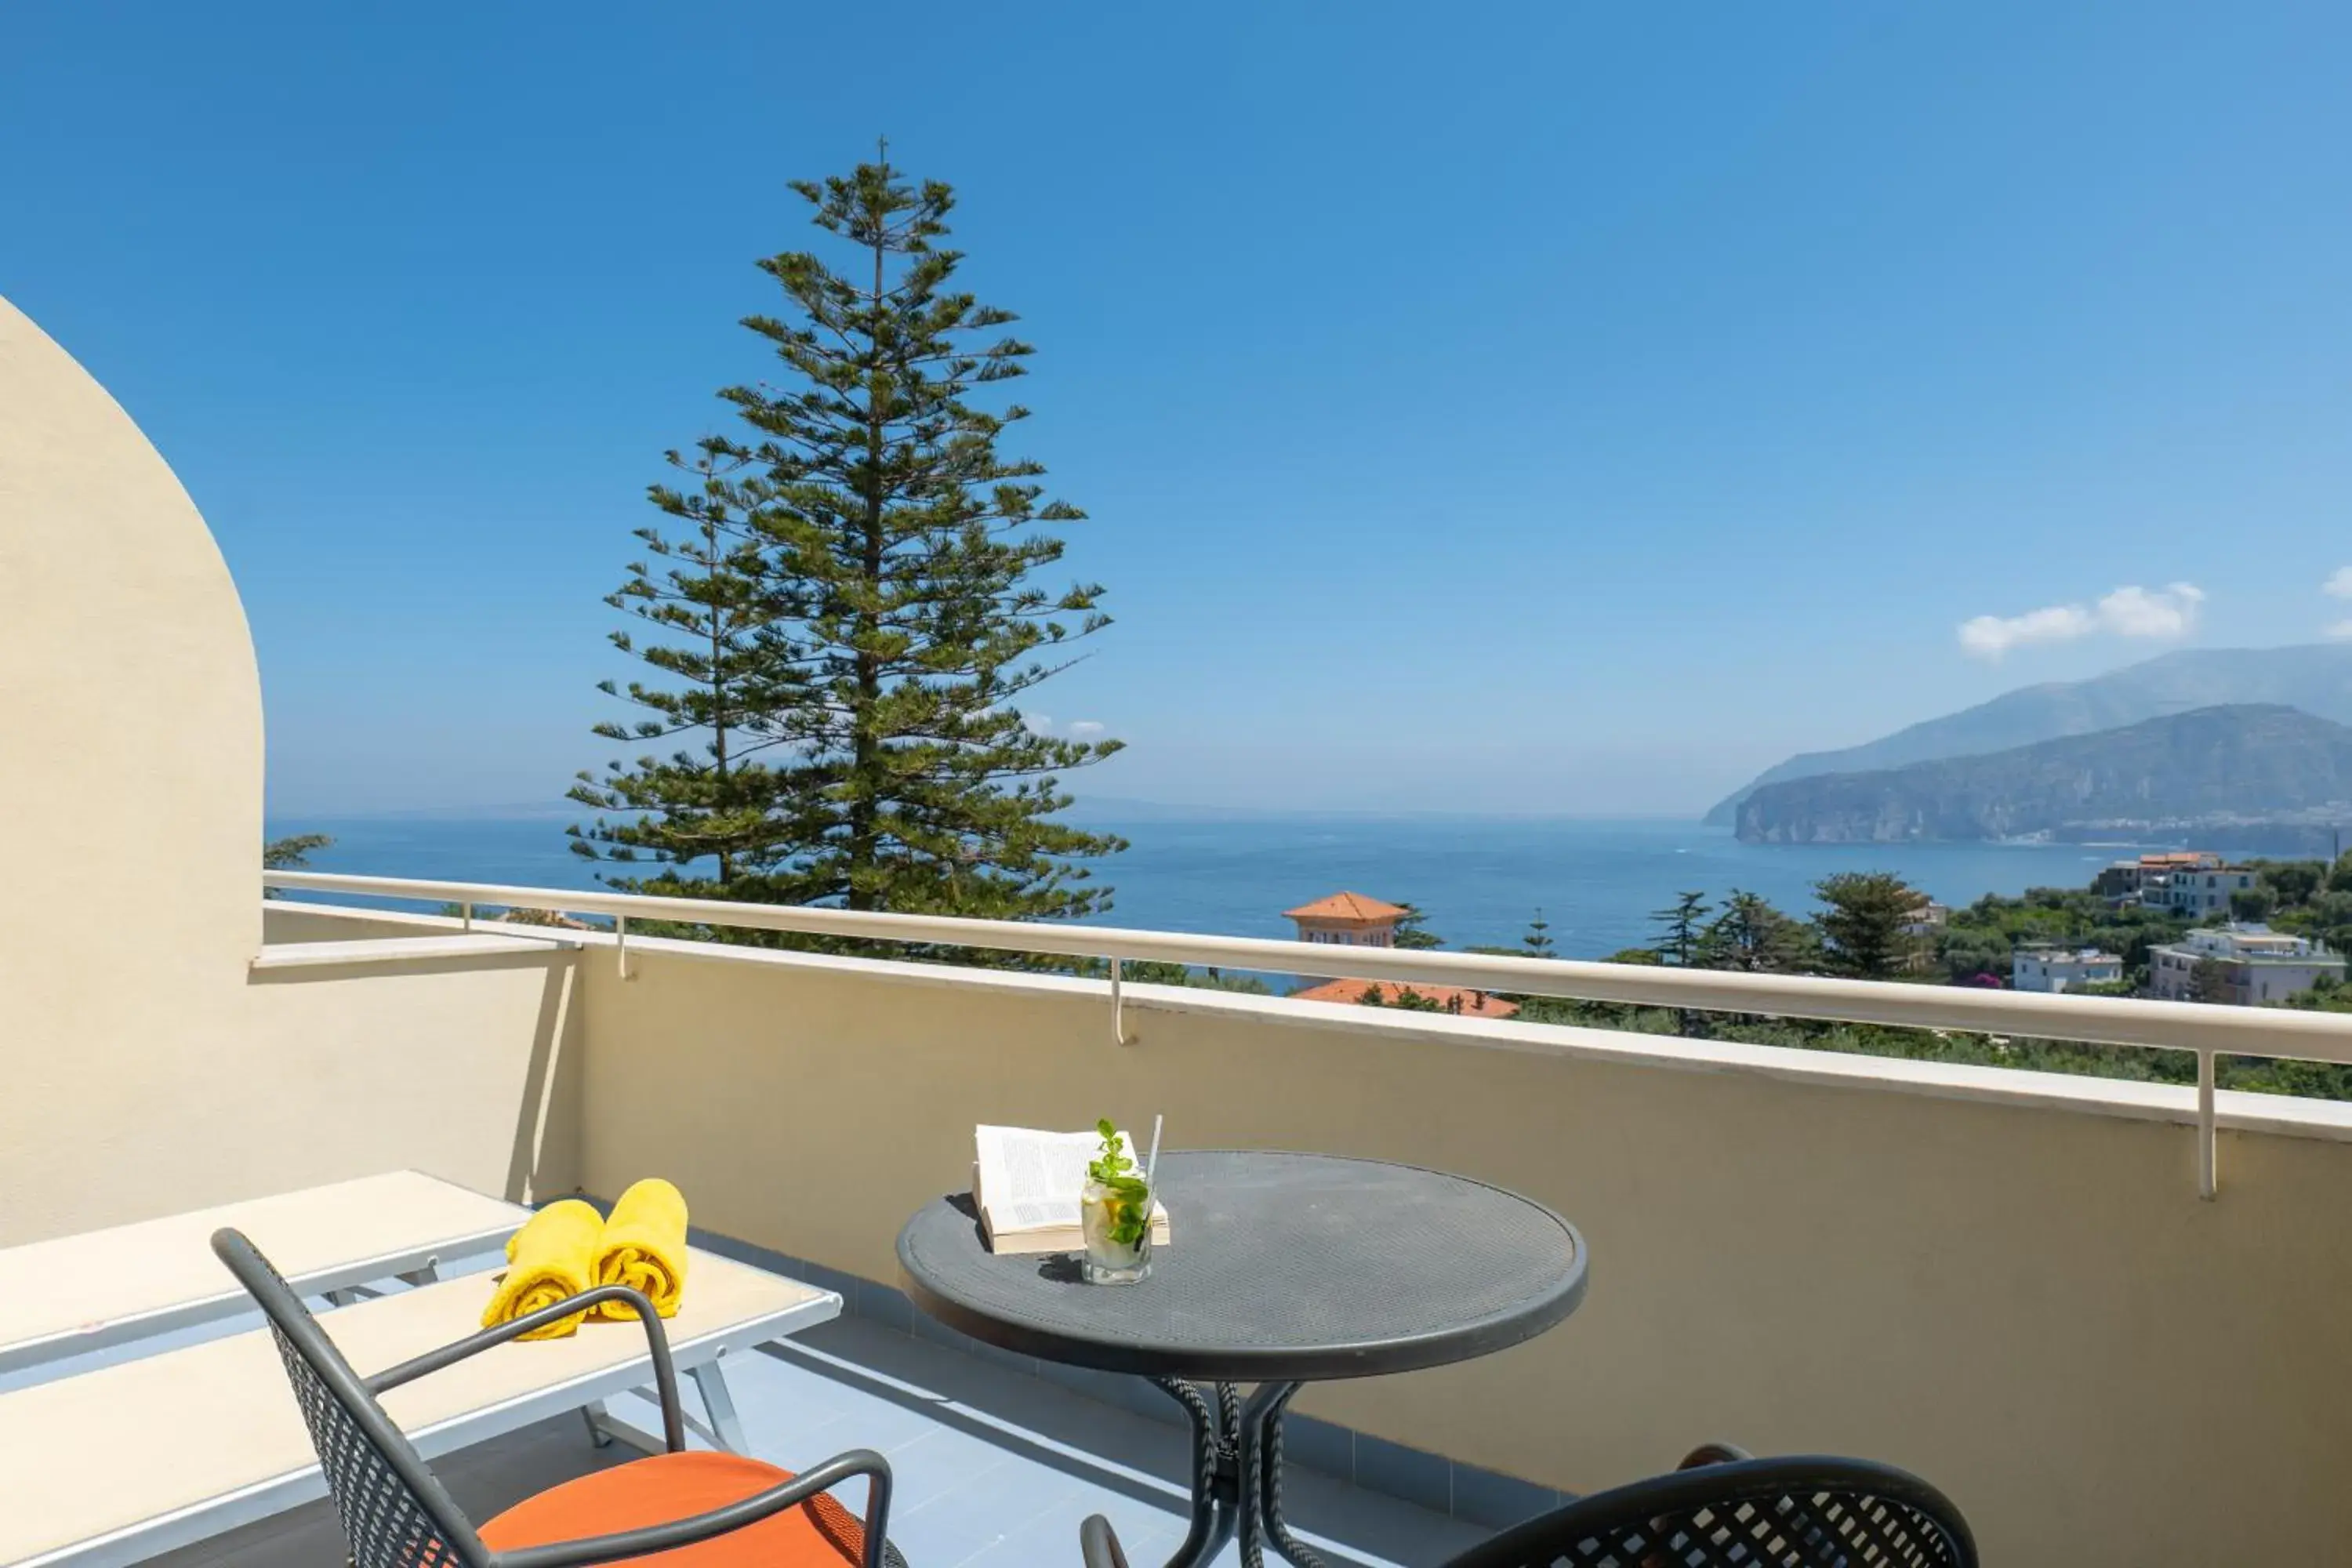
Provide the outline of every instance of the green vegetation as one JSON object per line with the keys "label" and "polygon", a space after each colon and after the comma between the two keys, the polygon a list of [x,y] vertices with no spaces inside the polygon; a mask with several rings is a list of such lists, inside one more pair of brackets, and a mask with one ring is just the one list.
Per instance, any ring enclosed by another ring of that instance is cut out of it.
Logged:
{"label": "green vegetation", "polygon": [[1125,1148],[1125,1141],[1108,1119],[1101,1119],[1096,1127],[1101,1141],[1097,1158],[1088,1166],[1088,1177],[1108,1194],[1106,1207],[1110,1222],[1107,1238],[1118,1247],[1133,1247],[1141,1241],[1150,1218],[1150,1190]]}
{"label": "green vegetation", "polygon": [[1909,932],[1927,898],[1892,874],[1851,872],[1835,874],[1816,884],[1816,894],[1824,907],[1814,921],[1820,935],[1823,964],[1832,975],[1868,980],[1889,980],[1909,972],[1920,952],[1920,941]]}
{"label": "green vegetation", "polygon": [[1417,906],[1409,902],[1402,906],[1405,913],[1396,922],[1392,940],[1394,948],[1408,950],[1433,950],[1445,945],[1443,938],[1426,929],[1426,916]]}
{"label": "green vegetation", "polygon": [[1677,894],[1675,905],[1653,913],[1650,920],[1662,928],[1662,938],[1654,950],[1661,963],[1687,967],[1693,965],[1700,952],[1705,918],[1711,909],[1703,891],[1686,891]]}
{"label": "green vegetation", "polygon": [[1820,965],[1820,936],[1814,928],[1784,913],[1759,895],[1735,889],[1702,934],[1697,950],[1701,967],[1756,973],[1802,973]]}
{"label": "green vegetation", "polygon": [[[2089,889],[2034,889],[2017,898],[1989,896],[1952,914],[1932,936],[1918,931],[1925,895],[1884,873],[1848,873],[1815,884],[1822,909],[1810,921],[1790,916],[1758,896],[1735,889],[1705,922],[1706,894],[1689,891],[1653,917],[1662,931],[1654,945],[1616,952],[1609,963],[1681,964],[1757,973],[1820,973],[1964,984],[2007,984],[2013,949],[2029,942],[2104,949],[2125,958],[2127,980],[2109,993],[2125,995],[2146,984],[2149,948],[2178,939],[2195,922],[2166,910],[2116,904]],[[1519,995],[1519,1019],[1766,1045],[2171,1083],[2194,1082],[2194,1060],[2182,1052],[1798,1019],[1691,1014],[1684,1010]],[[2314,936],[2339,951],[2352,950],[2352,854],[2337,861],[2252,861],[2273,928]],[[2283,1060],[2224,1058],[2218,1071],[2223,1088],[2352,1100],[2352,1068]],[[2284,1004],[2292,1007],[2352,1011],[2352,984],[2321,986]],[[2220,996],[2220,965],[2200,968],[2200,995]]]}
{"label": "green vegetation", "polygon": [[1937,966],[1954,983],[1979,982],[1986,977],[2008,983],[2013,949],[2026,943],[2045,942],[2072,947],[2095,947],[2123,958],[2128,990],[2146,985],[2149,948],[2179,939],[2193,922],[2167,910],[2114,903],[2092,890],[2038,888],[2014,899],[1989,896],[1951,913],[1936,949]]}
{"label": "green vegetation", "polygon": [[[645,752],[581,777],[571,796],[600,816],[572,833],[576,852],[614,867],[609,885],[644,893],[1008,919],[1085,917],[1109,907],[1083,862],[1125,847],[1055,820],[1070,801],[1056,775],[1110,756],[1118,742],[1042,734],[1020,711],[1024,694],[1069,664],[1068,646],[1107,626],[1093,584],[1049,591],[1033,578],[1062,557],[1063,542],[1037,525],[1082,520],[1077,508],[1043,498],[1039,464],[998,454],[998,437],[1028,412],[1014,403],[983,409],[974,395],[1023,374],[1031,346],[1003,332],[1015,318],[956,287],[961,253],[943,246],[954,195],[946,184],[904,180],[885,154],[845,175],[793,186],[813,207],[813,222],[855,258],[844,271],[812,252],[785,252],[758,263],[781,289],[783,313],[743,321],[776,357],[767,379],[720,392],[742,426],[668,456],[679,480],[649,491],[663,521],[638,531],[646,552],[608,602],[642,624],[613,640],[654,672],[644,680],[604,687],[639,715],[596,732]],[[839,946],[767,933],[707,931],[726,940]]]}
{"label": "green vegetation", "polygon": [[[1260,995],[1273,994],[1271,986],[1255,975],[1228,973],[1214,966],[1195,966],[1163,961],[1124,961],[1120,970],[1126,982],[1185,986]],[[1098,960],[1081,960],[1070,965],[1074,973],[1107,978],[1109,965]]]}
{"label": "green vegetation", "polygon": [[286,837],[267,842],[261,854],[264,869],[286,869],[298,868],[307,864],[310,854],[332,845],[331,835],[310,833]]}
{"label": "green vegetation", "polygon": [[1554,942],[1549,934],[1549,927],[1539,906],[1534,912],[1521,943],[1524,956],[1538,959],[1552,959],[1558,956]]}
{"label": "green vegetation", "polygon": [[[267,842],[261,854],[264,869],[296,869],[306,866],[310,854],[332,845],[332,836],[318,833],[289,836]],[[278,899],[280,895],[276,889],[265,889],[264,898]]]}
{"label": "green vegetation", "polygon": [[1360,1005],[1417,1012],[1442,1013],[1452,1011],[1436,998],[1425,995],[1408,985],[1400,984],[1392,995],[1384,994],[1381,985],[1374,984],[1368,987],[1357,1003]]}

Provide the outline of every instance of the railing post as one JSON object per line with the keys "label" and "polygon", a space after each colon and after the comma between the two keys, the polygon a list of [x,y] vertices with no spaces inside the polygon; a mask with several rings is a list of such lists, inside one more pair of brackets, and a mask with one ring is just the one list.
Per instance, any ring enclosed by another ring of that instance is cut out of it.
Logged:
{"label": "railing post", "polygon": [[2215,1096],[2216,1085],[2216,1052],[2207,1047],[2196,1051],[2198,1066],[2198,1123],[2199,1194],[2201,1200],[2213,1201],[2217,1193],[2217,1161]]}
{"label": "railing post", "polygon": [[461,903],[461,930],[470,932],[473,929],[474,905],[469,900]]}
{"label": "railing post", "polygon": [[1123,1018],[1123,998],[1122,961],[1115,955],[1109,959],[1109,988],[1115,1044],[1124,1046],[1129,1043],[1124,1032]]}
{"label": "railing post", "polygon": [[615,916],[616,958],[619,977],[625,981],[632,978],[628,962],[627,942],[627,916]]}

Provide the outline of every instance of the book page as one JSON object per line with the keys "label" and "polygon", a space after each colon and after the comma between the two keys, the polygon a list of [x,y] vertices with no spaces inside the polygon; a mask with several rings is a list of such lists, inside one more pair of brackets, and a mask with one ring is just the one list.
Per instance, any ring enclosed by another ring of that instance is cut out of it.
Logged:
{"label": "book page", "polygon": [[1100,1139],[1094,1132],[1066,1133],[982,1125],[975,1129],[980,1184],[975,1196],[986,1207],[992,1229],[1013,1232],[1079,1225],[1079,1194]]}
{"label": "book page", "polygon": [[[1079,1196],[1090,1164],[1100,1148],[1099,1135],[1092,1131],[1064,1133],[1035,1130],[982,1125],[975,1128],[976,1164],[974,1198],[985,1211],[991,1231],[1010,1234],[1076,1226],[1081,1223]],[[1166,1211],[1154,1196],[1154,1226],[1164,1231]],[[1129,1151],[1135,1148],[1132,1136],[1121,1131]]]}

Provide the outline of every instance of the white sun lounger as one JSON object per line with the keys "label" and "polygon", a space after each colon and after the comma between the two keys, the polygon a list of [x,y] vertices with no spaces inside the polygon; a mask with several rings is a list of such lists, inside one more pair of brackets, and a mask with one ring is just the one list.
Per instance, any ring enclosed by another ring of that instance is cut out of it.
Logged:
{"label": "white sun lounger", "polygon": [[0,1250],[0,1373],[236,1315],[253,1304],[210,1251],[209,1237],[226,1226],[244,1231],[304,1294],[343,1297],[356,1287],[396,1278],[424,1280],[436,1262],[498,1246],[529,1217],[529,1211],[416,1172],[404,1170]]}
{"label": "white sun lounger", "polygon": [[[323,1479],[276,1345],[267,1329],[245,1332],[0,1394],[0,1563],[11,1568],[116,1568],[323,1496]],[[386,1411],[429,1458],[574,1409],[587,1409],[599,1426],[599,1402],[650,1381],[651,1360],[644,1330],[635,1322],[593,1322],[567,1340],[508,1342],[383,1395]],[[677,1366],[700,1386],[712,1426],[740,1447],[717,1360],[835,1317],[839,1296],[698,1250],[692,1252],[679,1312],[666,1323]],[[363,1376],[474,1333],[493,1285],[488,1273],[434,1283],[329,1311],[318,1320]],[[659,1442],[603,1416],[604,1431],[658,1449]]]}

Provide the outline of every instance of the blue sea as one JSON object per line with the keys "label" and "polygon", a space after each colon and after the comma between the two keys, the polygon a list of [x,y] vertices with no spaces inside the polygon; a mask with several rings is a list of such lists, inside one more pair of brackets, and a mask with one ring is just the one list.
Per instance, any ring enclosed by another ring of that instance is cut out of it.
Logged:
{"label": "blue sea", "polygon": [[[1597,957],[1651,940],[1651,916],[1685,889],[1719,899],[1734,888],[1759,893],[1794,914],[1811,910],[1813,883],[1838,871],[1893,871],[1943,903],[1961,906],[1989,892],[2012,896],[2032,886],[2084,887],[2100,866],[2140,846],[1945,844],[1801,847],[1741,845],[1726,831],[1683,821],[1246,814],[1097,807],[1072,814],[1089,827],[1120,833],[1130,848],[1098,866],[1097,878],[1117,889],[1113,908],[1095,923],[1219,934],[1289,937],[1281,910],[1337,890],[1352,890],[1423,908],[1431,929],[1453,945],[1516,943],[1539,907],[1563,957]],[[416,815],[272,820],[270,833],[328,832],[336,842],[310,861],[313,869],[587,889],[596,886],[595,867],[569,852],[562,816]]]}

